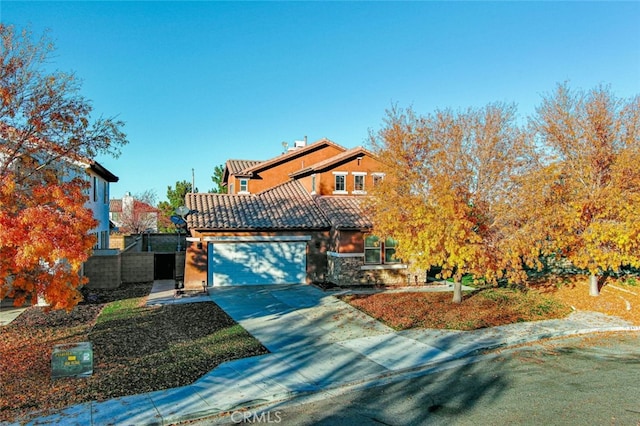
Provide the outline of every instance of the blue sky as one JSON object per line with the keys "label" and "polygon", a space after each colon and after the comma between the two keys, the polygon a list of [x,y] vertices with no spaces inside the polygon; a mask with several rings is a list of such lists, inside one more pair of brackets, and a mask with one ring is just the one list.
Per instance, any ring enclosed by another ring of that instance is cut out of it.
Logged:
{"label": "blue sky", "polygon": [[56,46],[53,68],[74,72],[83,81],[82,94],[92,100],[96,114],[121,118],[130,141],[119,158],[102,157],[98,160],[121,179],[112,186],[112,198],[154,190],[160,201],[166,198],[167,186],[181,180],[191,181],[194,168],[196,187],[203,192],[212,187],[211,177],[214,167],[230,159],[266,160],[282,153],[282,141],[328,138],[348,148],[367,144],[368,131],[380,129],[385,112],[390,106],[412,107],[419,113],[429,113],[439,108],[463,109],[496,101],[515,102],[523,119],[533,113],[542,95],[551,92],[559,82],[568,81],[572,87],[590,89],[601,83],[609,84],[616,95],[626,98],[640,93],[640,2],[137,2],[119,1],[105,2],[25,2],[1,0],[0,21],[22,28],[28,25],[38,35],[48,28]]}

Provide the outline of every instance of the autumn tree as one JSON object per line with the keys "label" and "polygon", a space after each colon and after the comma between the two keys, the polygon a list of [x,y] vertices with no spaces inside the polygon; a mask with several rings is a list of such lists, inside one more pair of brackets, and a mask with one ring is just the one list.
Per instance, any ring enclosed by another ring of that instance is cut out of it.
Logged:
{"label": "autumn tree", "polygon": [[[454,302],[461,302],[461,277],[466,273],[493,281],[503,276],[506,266],[500,254],[501,223],[513,177],[528,169],[534,156],[525,136],[516,124],[515,105],[492,104],[482,108],[455,113],[450,110],[441,110],[426,116],[418,116],[411,110],[392,109],[388,112],[382,129],[371,135],[371,147],[382,162],[385,180],[375,187],[369,205],[371,210],[375,233],[392,237],[398,241],[397,256],[419,269],[442,268],[442,276],[454,278]],[[517,262],[514,271],[522,268]]]}
{"label": "autumn tree", "polygon": [[532,126],[539,142],[549,158],[523,188],[520,198],[536,211],[526,219],[529,223],[527,234],[522,236],[529,247],[536,247],[542,254],[568,260],[573,266],[590,272],[590,295],[599,295],[599,279],[607,271],[619,271],[622,266],[640,267],[640,96],[624,99],[617,98],[608,87],[600,86],[589,91],[571,90],[567,84],[560,84],[553,93],[544,97],[532,120]]}
{"label": "autumn tree", "polygon": [[86,182],[84,171],[78,172],[77,163],[89,161],[99,153],[117,155],[119,147],[127,142],[121,128],[124,123],[110,118],[93,119],[91,103],[80,95],[80,85],[72,74],[45,71],[50,65],[53,45],[45,36],[33,43],[30,31],[17,31],[14,27],[0,23],[0,298],[13,297],[18,305],[30,298],[33,304],[40,295],[54,308],[71,309],[81,298],[78,289],[86,280],[78,275],[82,264],[88,258],[96,238],[89,233],[96,224],[91,212],[84,207]]}

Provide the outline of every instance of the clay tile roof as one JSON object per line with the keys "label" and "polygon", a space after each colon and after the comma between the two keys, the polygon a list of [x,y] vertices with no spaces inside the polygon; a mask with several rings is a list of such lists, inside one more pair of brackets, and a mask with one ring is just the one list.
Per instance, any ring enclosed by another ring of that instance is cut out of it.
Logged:
{"label": "clay tile roof", "polygon": [[226,166],[228,169],[230,174],[237,174],[245,170],[261,163],[263,161],[251,160],[237,160],[231,159],[226,162]]}
{"label": "clay tile roof", "polygon": [[137,200],[134,199],[134,207],[133,207],[135,212],[141,212],[139,213],[145,212],[149,213],[150,212],[158,212],[160,211],[156,208],[148,204],[141,201]]}
{"label": "clay tile roof", "polygon": [[229,230],[303,229],[324,229],[329,228],[330,224],[311,197],[297,181],[291,181],[257,194],[240,195],[234,194],[221,194],[195,193],[187,194],[185,199],[187,208],[198,211],[187,216],[188,227],[194,229]]}
{"label": "clay tile roof", "polygon": [[[134,200],[134,204],[133,208],[135,212],[140,213],[146,213],[159,212],[158,209],[148,204],[138,200]],[[109,199],[109,212],[123,212],[122,205],[122,199]]]}
{"label": "clay tile roof", "polygon": [[334,228],[339,229],[359,229],[372,228],[372,221],[366,217],[363,207],[363,197],[331,196],[322,196],[315,199],[317,204],[331,223]]}

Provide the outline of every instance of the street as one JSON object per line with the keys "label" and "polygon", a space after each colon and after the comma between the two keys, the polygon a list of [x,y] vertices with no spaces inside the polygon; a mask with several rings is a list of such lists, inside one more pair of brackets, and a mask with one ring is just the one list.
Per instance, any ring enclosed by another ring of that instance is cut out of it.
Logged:
{"label": "street", "polygon": [[[315,397],[305,400],[292,401],[257,412],[237,412],[226,418],[229,423],[272,423],[286,425],[504,425],[512,424],[549,425],[640,425],[640,333],[626,333],[565,338],[494,352],[479,361],[420,377],[391,382],[378,386],[321,398]],[[204,420],[196,424],[208,424]]]}

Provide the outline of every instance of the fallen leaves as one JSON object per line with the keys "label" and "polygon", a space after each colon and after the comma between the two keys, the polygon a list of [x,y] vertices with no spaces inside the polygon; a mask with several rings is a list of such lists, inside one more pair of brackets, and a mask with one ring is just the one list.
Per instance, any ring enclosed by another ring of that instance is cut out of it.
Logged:
{"label": "fallen leaves", "polygon": [[[15,421],[37,411],[41,413],[88,401],[105,399],[187,385],[226,361],[266,353],[266,349],[212,302],[150,307],[144,305],[144,298],[150,291],[151,283],[140,283],[106,291],[94,291],[84,298],[97,303],[77,305],[69,314],[63,311],[45,312],[39,308],[30,308],[10,324],[0,328],[0,381],[2,388],[0,395],[0,421]],[[94,350],[94,375],[88,378],[51,379],[51,354],[54,344],[92,341]]]}
{"label": "fallen leaves", "polygon": [[344,300],[374,317],[399,330],[417,327],[424,328],[469,330],[518,322],[564,317],[571,309],[547,296],[532,292],[525,293],[509,289],[490,288],[473,293],[467,293],[460,304],[451,303],[451,292],[383,293],[371,295],[346,296]]}

